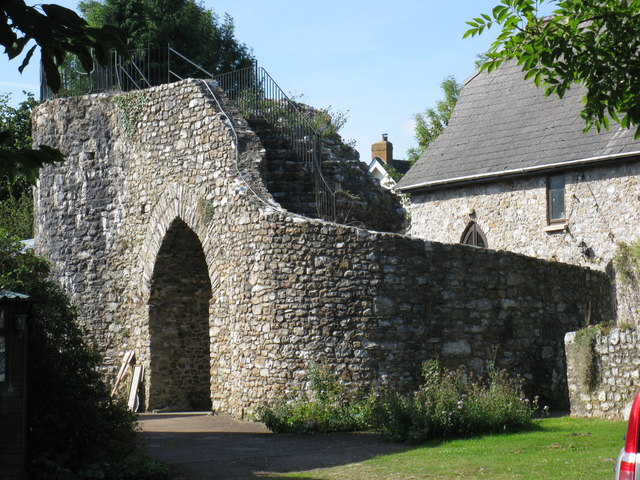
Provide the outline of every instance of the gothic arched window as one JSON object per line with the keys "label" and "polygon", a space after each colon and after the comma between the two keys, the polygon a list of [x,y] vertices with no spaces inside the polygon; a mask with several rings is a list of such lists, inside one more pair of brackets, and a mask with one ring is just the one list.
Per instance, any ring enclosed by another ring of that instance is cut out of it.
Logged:
{"label": "gothic arched window", "polygon": [[470,222],[462,235],[460,243],[477,247],[483,248],[487,248],[488,244],[487,239],[484,233],[477,224],[476,222]]}

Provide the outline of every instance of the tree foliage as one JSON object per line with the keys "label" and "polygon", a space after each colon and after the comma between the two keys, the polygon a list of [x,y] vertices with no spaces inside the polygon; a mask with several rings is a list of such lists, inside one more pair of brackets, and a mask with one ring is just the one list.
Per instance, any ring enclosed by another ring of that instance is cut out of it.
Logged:
{"label": "tree foliage", "polygon": [[[29,63],[38,46],[41,50],[41,63],[51,88],[56,92],[60,87],[60,76],[58,70],[68,52],[78,57],[86,69],[90,69],[92,64],[92,52],[101,64],[106,64],[110,49],[115,48],[126,54],[121,31],[113,27],[97,28],[92,27],[72,10],[53,4],[41,4],[38,8],[26,5],[24,0],[5,0],[0,3],[0,42],[10,60],[15,59],[24,54],[21,64],[18,69],[21,73]],[[33,150],[30,145],[15,149],[16,142],[10,131],[2,129],[0,135],[0,153],[0,177],[8,176],[12,180],[23,174],[29,183],[35,184],[40,168],[44,165],[63,161],[63,156],[58,150],[42,145]]]}
{"label": "tree foliage", "polygon": [[[9,151],[23,152],[30,149],[32,144],[31,127],[31,113],[37,104],[33,94],[25,92],[27,98],[16,107],[10,105],[10,94],[0,94],[0,130],[6,134],[7,142],[0,145],[0,150]],[[0,185],[0,202],[10,198],[18,198],[25,194],[30,194],[31,190],[28,178],[25,171],[18,171],[13,179],[10,178],[6,175],[2,177]]]}
{"label": "tree foliage", "polygon": [[28,321],[28,339],[27,456],[28,468],[32,479],[63,479],[105,478],[132,479],[167,478],[165,470],[137,453],[135,430],[135,415],[128,411],[125,405],[113,399],[98,370],[99,357],[84,340],[83,331],[77,324],[75,309],[57,284],[49,279],[49,264],[31,251],[26,251],[17,239],[0,229],[0,289],[6,289],[30,295],[35,303]]}
{"label": "tree foliage", "polygon": [[225,14],[223,21],[212,11],[205,8],[195,0],[87,0],[81,2],[79,7],[89,24],[98,27],[114,25],[125,31],[129,49],[145,48],[150,45],[162,48],[168,44],[211,73],[222,73],[249,66],[254,62],[250,49],[235,38],[233,18]]}
{"label": "tree foliage", "polygon": [[[584,85],[587,90],[581,115],[585,121],[585,132],[594,127],[599,131],[602,127],[608,130],[611,118],[625,128],[638,127],[640,123],[640,92],[637,87],[640,79],[640,0],[503,0],[490,12],[467,22],[471,27],[464,36],[475,36],[496,25],[502,29],[487,54],[488,60],[482,65],[482,69],[491,71],[497,68],[506,60],[516,60],[525,73],[525,79],[532,79],[536,85],[544,87],[546,95],[556,94],[561,98],[575,82]],[[556,6],[552,16],[542,18],[540,11],[544,4]],[[640,128],[636,128],[636,138],[640,137]]]}
{"label": "tree foliage", "polygon": [[[31,185],[27,170],[21,165],[11,178],[8,174],[0,175],[0,227],[23,239],[33,237],[33,197]],[[32,142],[31,131],[31,113],[37,103],[33,95],[25,92],[28,97],[15,108],[9,104],[10,98],[8,94],[0,95],[0,131],[6,132],[7,145],[0,145],[0,150],[7,152],[22,152],[30,150]]]}
{"label": "tree foliage", "polygon": [[462,85],[457,82],[453,76],[449,76],[444,79],[441,84],[441,88],[444,98],[436,103],[435,108],[428,108],[421,114],[414,115],[415,125],[415,137],[419,145],[408,150],[408,156],[413,165],[427,148],[442,132],[447,125],[462,89]]}

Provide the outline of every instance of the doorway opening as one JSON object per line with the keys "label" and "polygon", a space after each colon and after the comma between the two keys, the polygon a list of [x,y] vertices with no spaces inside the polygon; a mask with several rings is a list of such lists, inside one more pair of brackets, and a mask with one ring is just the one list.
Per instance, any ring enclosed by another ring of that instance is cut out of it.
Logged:
{"label": "doorway opening", "polygon": [[209,312],[209,307],[212,294],[208,270],[202,245],[196,234],[180,219],[175,219],[172,223],[165,236],[157,256],[152,278],[149,305],[150,358],[148,400],[147,405],[149,410],[161,409],[176,411],[211,411]]}

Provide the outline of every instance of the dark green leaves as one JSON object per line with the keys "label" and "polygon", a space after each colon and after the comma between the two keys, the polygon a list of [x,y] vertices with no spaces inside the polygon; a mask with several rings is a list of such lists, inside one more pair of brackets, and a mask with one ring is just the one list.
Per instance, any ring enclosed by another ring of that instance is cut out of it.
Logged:
{"label": "dark green leaves", "polygon": [[[235,38],[233,19],[227,15],[221,18],[196,0],[89,0],[80,3],[80,9],[92,26],[118,25],[125,32],[130,49],[145,48],[151,44],[157,47],[163,47],[169,44],[211,73],[223,73],[250,66],[254,60],[249,49]],[[192,69],[175,65],[176,72],[181,78],[197,75]]]}
{"label": "dark green leaves", "polygon": [[[107,57],[108,51],[114,48],[126,55],[126,48],[122,33],[117,28],[94,29],[89,27],[86,21],[71,10],[54,4],[41,4],[41,11],[34,7],[27,6],[23,0],[9,0],[2,3],[0,10],[0,44],[5,47],[5,51],[10,60],[20,56],[29,42],[34,41],[42,49],[42,62],[50,87],[56,92],[60,86],[59,67],[67,53],[73,53],[80,58],[84,67],[88,69],[92,67],[92,51],[96,52],[96,57],[104,62]],[[31,60],[36,47],[31,47],[26,54],[18,70],[22,71]]]}
{"label": "dark green leaves", "polygon": [[[497,24],[502,29],[487,54],[481,69],[491,71],[497,68],[506,60],[515,60],[522,66],[526,79],[534,81],[538,86],[545,88],[545,94],[563,96],[573,83],[582,83],[588,90],[581,115],[585,120],[586,128],[609,129],[611,121],[618,123],[625,129],[640,125],[640,67],[640,0],[604,0],[596,2],[580,0],[504,0],[492,10],[491,15],[483,14],[468,23],[471,27],[463,37],[481,35],[485,29]],[[554,17],[540,18],[539,9],[544,3],[555,4]]]}
{"label": "dark green leaves", "polygon": [[[92,51],[101,64],[106,64],[110,50],[115,48],[126,56],[126,48],[123,35],[119,29],[112,27],[107,27],[100,29],[92,28],[72,10],[53,4],[44,4],[40,6],[41,11],[34,7],[27,6],[23,0],[3,0],[0,7],[0,45],[4,46],[8,59],[14,59],[22,54],[29,43],[34,41],[36,45],[31,46],[26,52],[18,69],[21,73],[31,60],[37,47],[41,47],[42,66],[49,85],[55,93],[61,86],[59,68],[68,53],[76,54],[86,71],[93,67]],[[30,145],[16,145],[16,133],[3,120],[0,124],[0,179],[8,178],[11,184],[19,177],[26,180],[29,184],[35,185],[42,166],[63,161],[63,156],[59,151],[43,145],[34,150]]]}
{"label": "dark green leaves", "polygon": [[409,160],[415,162],[432,142],[436,139],[448,124],[452,113],[462,89],[462,85],[457,82],[454,77],[451,76],[444,79],[441,84],[441,88],[444,98],[438,101],[435,108],[428,108],[421,114],[414,115],[414,119],[416,123],[415,130],[415,137],[418,142],[418,146],[408,151]]}
{"label": "dark green leaves", "polygon": [[3,150],[0,149],[0,176],[6,176],[10,179],[15,179],[21,172],[31,185],[35,185],[38,178],[40,168],[47,164],[52,164],[65,161],[60,151],[44,145],[40,145],[38,149],[26,149],[21,151]]}

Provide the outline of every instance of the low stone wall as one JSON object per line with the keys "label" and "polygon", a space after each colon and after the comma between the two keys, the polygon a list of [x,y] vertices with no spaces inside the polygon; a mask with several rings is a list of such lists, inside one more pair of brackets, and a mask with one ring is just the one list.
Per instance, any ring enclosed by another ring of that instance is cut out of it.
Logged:
{"label": "low stone wall", "polygon": [[144,405],[149,409],[208,408],[243,416],[299,380],[312,362],[328,364],[351,388],[366,389],[384,376],[407,389],[418,383],[422,361],[437,357],[451,367],[462,365],[480,373],[489,362],[525,376],[531,389],[562,407],[568,402],[562,337],[566,332],[611,318],[610,285],[605,274],[555,262],[547,262],[511,253],[436,243],[306,218],[282,210],[267,191],[259,173],[266,151],[237,110],[214,88],[215,96],[227,112],[223,113],[203,82],[188,80],[121,97],[98,95],[46,102],[35,111],[34,142],[59,147],[67,156],[66,164],[44,168],[36,197],[36,246],[52,263],[52,272],[73,299],[109,374],[116,371],[123,351],[133,349],[146,370]]}
{"label": "low stone wall", "polygon": [[[412,218],[410,234],[428,240],[449,243],[459,243],[470,221],[476,222],[486,236],[489,248],[511,251],[535,257],[583,266],[608,272],[616,284],[612,261],[621,242],[631,243],[640,237],[640,197],[637,192],[640,179],[640,162],[636,159],[625,162],[594,166],[584,166],[580,169],[565,171],[565,193],[566,229],[558,231],[547,231],[547,179],[545,175],[531,176],[447,189],[437,189],[430,192],[412,194],[409,210]],[[616,316],[609,319],[624,323],[640,324],[640,302],[624,285],[616,285],[615,291]]]}
{"label": "low stone wall", "polygon": [[582,357],[578,355],[575,332],[566,333],[565,344],[568,369],[567,373],[571,408],[571,414],[575,416],[604,418],[614,420],[622,420],[628,417],[628,409],[640,387],[640,338],[636,329],[625,329],[615,328],[607,334],[597,333],[595,337],[595,344],[592,358],[595,378],[592,385],[586,385],[580,371],[585,367]]}
{"label": "low stone wall", "polygon": [[[485,373],[489,362],[525,377],[530,391],[561,408],[568,408],[563,342],[564,334],[575,325],[584,325],[588,318],[608,318],[610,314],[609,285],[606,275],[559,263],[542,261],[516,254],[422,241],[406,237],[313,222],[285,222],[268,223],[274,234],[265,254],[277,268],[268,269],[259,290],[276,300],[263,303],[261,312],[270,318],[269,331],[281,342],[279,354],[282,371],[273,377],[284,385],[293,370],[302,369],[306,359],[330,363],[344,380],[366,386],[385,374],[391,381],[410,388],[416,386],[423,360],[437,358],[450,367],[465,366],[477,373]],[[261,349],[272,341],[265,337],[245,348]],[[268,348],[278,351],[276,344]]]}

